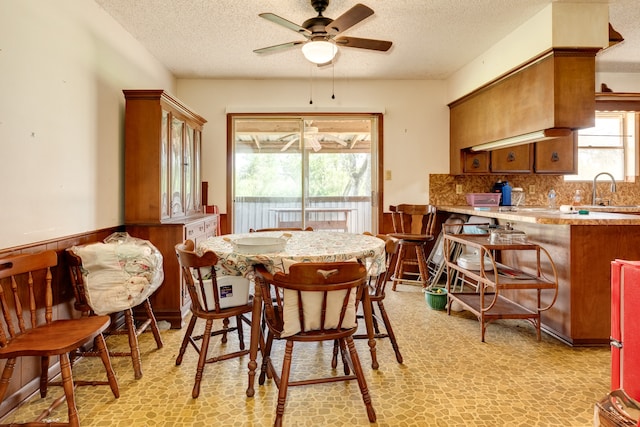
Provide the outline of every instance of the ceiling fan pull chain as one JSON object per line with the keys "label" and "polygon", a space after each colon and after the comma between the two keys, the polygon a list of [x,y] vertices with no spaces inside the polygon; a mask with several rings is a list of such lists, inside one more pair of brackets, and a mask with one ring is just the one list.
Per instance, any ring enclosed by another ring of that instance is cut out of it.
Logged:
{"label": "ceiling fan pull chain", "polygon": [[332,71],[332,94],[331,99],[335,99],[335,68],[333,59],[331,63]]}
{"label": "ceiling fan pull chain", "polygon": [[313,104],[313,99],[312,101],[313,95],[313,66],[310,66],[310,91],[309,95],[310,97],[309,104]]}

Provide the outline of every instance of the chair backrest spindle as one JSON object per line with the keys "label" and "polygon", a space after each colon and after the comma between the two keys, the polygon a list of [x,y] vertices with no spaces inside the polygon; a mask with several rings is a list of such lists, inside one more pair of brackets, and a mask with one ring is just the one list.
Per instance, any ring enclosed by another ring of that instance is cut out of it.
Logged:
{"label": "chair backrest spindle", "polygon": [[[6,292],[7,288],[0,286],[0,307],[3,313],[4,327],[0,335],[0,345],[5,345],[12,339],[30,329],[38,326],[38,293],[44,292],[44,316],[47,324],[52,323],[52,273],[51,268],[57,264],[57,253],[51,250],[35,254],[20,255],[0,260],[0,285],[5,281],[1,279],[8,279],[13,301],[8,301]],[[24,311],[27,306],[30,325],[27,325],[25,317],[28,314]],[[25,298],[26,305],[22,302]]]}

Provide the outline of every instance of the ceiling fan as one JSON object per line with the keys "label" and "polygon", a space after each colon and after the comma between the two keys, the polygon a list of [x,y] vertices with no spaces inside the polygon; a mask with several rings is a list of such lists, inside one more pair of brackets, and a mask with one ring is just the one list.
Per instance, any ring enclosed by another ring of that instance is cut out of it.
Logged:
{"label": "ceiling fan", "polygon": [[382,40],[344,36],[340,35],[345,31],[373,14],[373,10],[362,4],[357,4],[336,19],[326,18],[322,14],[329,4],[329,0],[310,0],[311,5],[318,14],[318,16],[308,19],[301,25],[296,24],[272,13],[261,13],[259,16],[270,21],[303,35],[308,40],[290,42],[253,50],[257,53],[264,53],[293,47],[301,44],[303,53],[308,60],[321,66],[332,62],[339,46],[382,51],[387,51],[392,46],[392,42]]}
{"label": "ceiling fan", "polygon": [[[319,128],[313,125],[313,121],[309,120],[305,120],[305,125],[303,135],[304,140],[308,148],[310,148],[315,152],[319,152],[322,148],[321,142],[330,141],[336,143],[341,146],[346,147],[348,143],[338,136],[323,132],[320,135]],[[281,148],[281,152],[286,151],[290,146],[299,141],[300,137],[299,132],[281,137],[280,140],[284,142],[286,141],[285,145]]]}

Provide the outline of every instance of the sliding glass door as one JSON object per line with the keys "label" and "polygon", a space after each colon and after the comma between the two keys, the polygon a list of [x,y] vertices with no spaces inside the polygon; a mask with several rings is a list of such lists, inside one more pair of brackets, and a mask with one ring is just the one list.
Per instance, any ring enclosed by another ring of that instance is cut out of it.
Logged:
{"label": "sliding glass door", "polygon": [[328,230],[357,233],[377,230],[378,150],[379,115],[367,114],[351,115],[284,116],[278,115],[230,115],[231,174],[232,228],[234,233],[246,232],[250,229],[272,228],[311,227],[315,230]]}

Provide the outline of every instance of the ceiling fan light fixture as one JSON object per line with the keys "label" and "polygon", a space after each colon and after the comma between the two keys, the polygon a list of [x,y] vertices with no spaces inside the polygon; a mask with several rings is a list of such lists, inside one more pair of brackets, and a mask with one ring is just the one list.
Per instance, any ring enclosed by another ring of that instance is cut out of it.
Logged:
{"label": "ceiling fan light fixture", "polygon": [[326,41],[309,41],[302,46],[302,51],[306,59],[311,62],[317,64],[324,64],[332,61],[338,50],[336,44]]}

